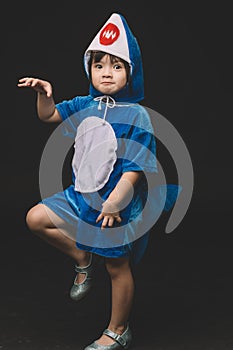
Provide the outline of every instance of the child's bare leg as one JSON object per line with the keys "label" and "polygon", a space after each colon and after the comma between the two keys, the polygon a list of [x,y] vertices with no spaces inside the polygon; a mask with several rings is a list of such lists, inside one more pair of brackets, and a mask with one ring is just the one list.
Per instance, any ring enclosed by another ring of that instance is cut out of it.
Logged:
{"label": "child's bare leg", "polygon": [[[109,322],[108,329],[109,329],[116,333],[121,334],[123,333],[126,327],[130,312],[133,300],[134,292],[134,282],[131,270],[129,263],[129,259],[125,258],[106,258],[106,267],[111,279],[112,289],[112,307],[110,323]],[[109,337],[105,335],[102,335],[97,342],[102,345],[109,345],[115,342]]]}
{"label": "child's bare leg", "polygon": [[[90,257],[89,253],[82,250],[78,249],[74,240],[68,237],[65,233],[65,224],[63,220],[56,215],[53,211],[46,207],[42,204],[39,204],[34,207],[30,209],[27,215],[26,219],[28,227],[42,239],[51,245],[55,247],[67,255],[74,259],[76,263],[80,266],[87,266],[89,262]],[[79,279],[76,282],[81,283],[85,276],[82,274],[78,274]]]}

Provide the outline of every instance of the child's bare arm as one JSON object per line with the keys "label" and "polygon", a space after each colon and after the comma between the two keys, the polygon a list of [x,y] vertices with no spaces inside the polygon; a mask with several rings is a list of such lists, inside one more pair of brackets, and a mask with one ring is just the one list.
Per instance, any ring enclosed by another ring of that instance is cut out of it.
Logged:
{"label": "child's bare arm", "polygon": [[37,112],[40,119],[47,122],[61,122],[62,120],[61,116],[60,115],[55,106],[55,103],[53,98],[52,89],[52,85],[47,81],[36,78],[28,77],[27,77],[19,79],[18,87],[26,87],[34,89],[37,93]]}
{"label": "child's bare arm", "polygon": [[134,190],[134,186],[141,177],[141,171],[132,171],[128,172],[124,172],[118,183],[109,196],[107,200],[103,203],[103,207],[102,211],[98,217],[96,222],[103,220],[101,227],[102,229],[108,226],[113,226],[114,221],[121,222],[120,214],[120,210],[124,208],[128,203],[131,199]]}

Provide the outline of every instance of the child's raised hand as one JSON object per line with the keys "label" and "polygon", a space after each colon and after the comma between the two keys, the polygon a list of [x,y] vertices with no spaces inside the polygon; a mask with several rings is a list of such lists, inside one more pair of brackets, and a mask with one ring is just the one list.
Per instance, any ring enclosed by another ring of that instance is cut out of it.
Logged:
{"label": "child's raised hand", "polygon": [[29,87],[34,89],[35,91],[46,95],[48,98],[52,96],[52,88],[51,84],[47,81],[42,80],[37,78],[29,77],[24,77],[26,78],[22,78],[19,80],[18,87]]}

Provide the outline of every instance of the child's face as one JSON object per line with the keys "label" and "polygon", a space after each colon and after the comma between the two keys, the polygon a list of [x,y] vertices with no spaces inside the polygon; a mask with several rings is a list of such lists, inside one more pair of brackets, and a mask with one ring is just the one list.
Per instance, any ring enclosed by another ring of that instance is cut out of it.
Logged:
{"label": "child's face", "polygon": [[124,63],[119,60],[112,63],[108,54],[107,54],[98,62],[93,62],[91,66],[91,71],[92,83],[95,88],[102,93],[108,95],[112,95],[116,93],[120,90],[126,85],[127,81],[127,73],[125,68]]}

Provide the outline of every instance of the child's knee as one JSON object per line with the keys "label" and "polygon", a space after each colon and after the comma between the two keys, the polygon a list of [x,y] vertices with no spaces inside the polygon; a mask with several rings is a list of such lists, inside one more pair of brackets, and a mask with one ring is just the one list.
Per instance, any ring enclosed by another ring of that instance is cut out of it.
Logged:
{"label": "child's knee", "polygon": [[122,258],[107,258],[106,261],[106,269],[109,274],[112,278],[115,277],[116,277],[124,271],[129,270],[130,268],[128,259]]}
{"label": "child's knee", "polygon": [[30,230],[35,231],[40,231],[43,227],[43,214],[39,205],[35,205],[37,206],[33,207],[27,212],[26,217],[26,222]]}

